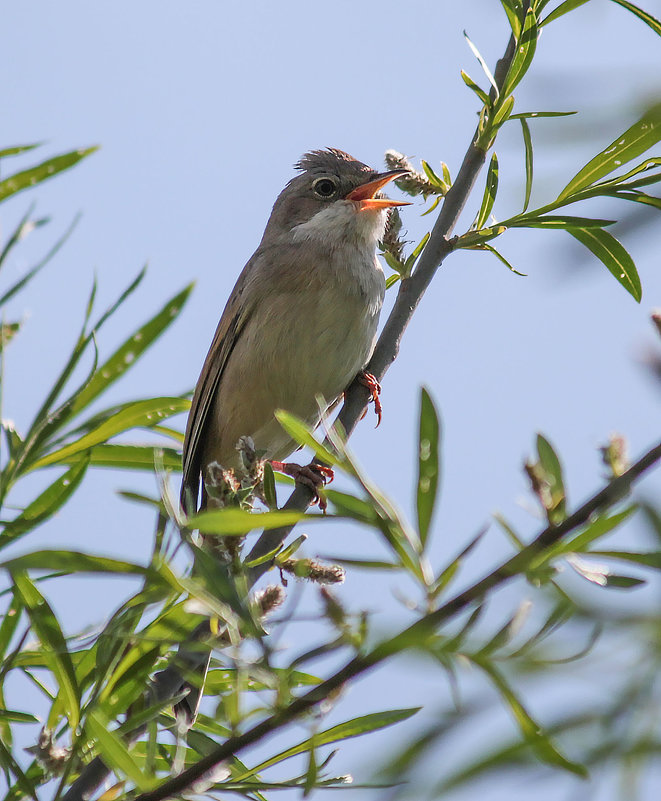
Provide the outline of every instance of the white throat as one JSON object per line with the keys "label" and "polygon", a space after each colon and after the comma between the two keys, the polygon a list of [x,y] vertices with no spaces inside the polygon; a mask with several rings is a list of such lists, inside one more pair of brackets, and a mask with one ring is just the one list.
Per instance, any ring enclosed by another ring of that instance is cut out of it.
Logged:
{"label": "white throat", "polygon": [[326,248],[334,248],[351,245],[374,250],[378,242],[383,236],[386,224],[386,210],[360,210],[356,202],[348,200],[337,200],[317,213],[309,220],[296,226],[292,230],[294,241],[312,240]]}

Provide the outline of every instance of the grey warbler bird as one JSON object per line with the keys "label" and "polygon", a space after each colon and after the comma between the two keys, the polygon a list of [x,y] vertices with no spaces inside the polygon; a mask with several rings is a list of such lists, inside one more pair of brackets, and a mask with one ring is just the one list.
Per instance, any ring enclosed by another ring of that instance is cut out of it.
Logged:
{"label": "grey warbler bird", "polygon": [[[323,467],[291,465],[280,461],[298,447],[273,416],[278,408],[293,413],[314,427],[321,421],[317,397],[322,396],[331,408],[356,376],[361,374],[372,352],[385,290],[385,276],[376,256],[376,247],[384,232],[389,208],[409,204],[384,197],[380,191],[389,181],[408,172],[400,169],[379,173],[341,150],[331,148],[306,153],[295,166],[300,171],[285,187],[276,200],[261,241],[236,282],[220,320],[196,386],[186,428],[183,456],[182,506],[188,513],[198,509],[200,488],[208,465],[217,461],[224,469],[238,467],[237,441],[247,434],[276,468],[315,488],[329,476]],[[376,383],[362,374],[376,401]],[[202,483],[202,506],[206,499]]]}

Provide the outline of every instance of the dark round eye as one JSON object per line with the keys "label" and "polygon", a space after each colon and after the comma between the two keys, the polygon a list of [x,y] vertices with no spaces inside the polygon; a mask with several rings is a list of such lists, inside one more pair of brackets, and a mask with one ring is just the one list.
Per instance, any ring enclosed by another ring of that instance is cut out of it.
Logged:
{"label": "dark round eye", "polygon": [[326,199],[331,197],[337,192],[337,184],[332,178],[323,177],[315,180],[312,185],[313,191],[318,197]]}

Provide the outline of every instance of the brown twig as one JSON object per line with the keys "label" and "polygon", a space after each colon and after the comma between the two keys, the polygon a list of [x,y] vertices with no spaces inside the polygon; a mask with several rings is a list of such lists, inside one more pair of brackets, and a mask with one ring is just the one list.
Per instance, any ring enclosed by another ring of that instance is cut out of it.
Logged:
{"label": "brown twig", "polygon": [[420,642],[465,609],[482,600],[486,593],[503,585],[526,569],[536,557],[567,535],[587,522],[594,513],[609,507],[626,496],[635,480],[661,459],[661,441],[645,454],[622,475],[612,480],[559,525],[546,527],[532,542],[485,577],[449,600],[438,609],[421,618],[395,636],[379,644],[367,654],[355,657],[336,673],[298,699],[243,734],[232,737],[179,775],[165,781],[157,789],[139,795],[134,801],[161,801],[180,794],[202,779],[215,767],[247,747],[284,726],[312,708],[346,683],[407,648],[414,642]]}

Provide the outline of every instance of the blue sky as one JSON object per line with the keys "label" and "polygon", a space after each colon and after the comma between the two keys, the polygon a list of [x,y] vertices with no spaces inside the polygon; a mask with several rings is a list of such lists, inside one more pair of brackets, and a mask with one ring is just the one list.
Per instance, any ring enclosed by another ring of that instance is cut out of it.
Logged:
{"label": "blue sky", "polygon": [[[455,175],[475,125],[476,102],[459,77],[462,68],[484,86],[483,76],[461,33],[465,29],[492,66],[508,40],[505,17],[497,0],[478,0],[464,4],[443,2],[227,3],[198,0],[187,4],[145,1],[106,3],[12,4],[3,11],[3,146],[45,140],[44,155],[99,143],[101,150],[72,172],[37,189],[38,212],[54,216],[53,224],[35,234],[5,269],[15,280],[80,210],[84,216],[72,239],[10,311],[26,325],[7,353],[2,414],[24,429],[75,338],[94,274],[104,304],[125,287],[146,261],[150,266],[144,286],[108,326],[99,343],[102,357],[186,283],[195,280],[196,289],[176,326],[106,399],[109,403],[192,388],[226,299],[241,268],[259,241],[273,202],[303,151],[328,145],[339,147],[378,168],[388,147],[438,165],[443,159]],[[574,504],[598,486],[602,474],[596,449],[613,430],[625,434],[635,456],[658,437],[658,394],[640,361],[654,340],[648,316],[661,297],[658,219],[637,228],[614,228],[638,264],[644,299],[638,306],[600,265],[563,232],[510,231],[498,246],[525,279],[511,274],[487,253],[461,252],[447,259],[418,310],[383,386],[384,422],[376,432],[366,419],[352,440],[352,448],[370,476],[409,514],[412,508],[419,386],[428,386],[442,414],[444,431],[442,504],[437,516],[432,556],[438,563],[454,554],[499,509],[531,535],[540,524],[520,502],[527,492],[521,466],[539,429],[551,439],[564,459]],[[578,117],[532,122],[536,159],[532,206],[552,198],[591,156],[614,139],[661,93],[660,40],[621,8],[605,0],[596,0],[545,29],[532,70],[516,92],[516,110],[578,110]],[[100,472],[86,478],[88,489],[35,537],[34,541],[138,557],[150,548],[151,517],[114,496],[117,489],[154,490],[151,478]],[[358,685],[334,714],[338,719],[384,706],[414,705],[433,693],[443,702],[448,688],[431,672],[396,696],[389,687],[412,669],[399,664]],[[78,580],[51,596],[72,630],[105,617],[126,588]],[[524,177],[520,127],[512,122],[497,141],[501,188],[494,212],[501,220],[520,209]],[[343,590],[347,603],[372,608],[381,627],[403,615],[388,579],[355,574]],[[337,528],[311,531],[310,552],[364,555],[380,552],[372,537]],[[504,550],[502,536],[493,532],[466,574],[484,573]],[[420,202],[403,211],[409,238],[417,241],[432,225]],[[357,773],[374,746],[366,739],[342,757],[342,769]],[[5,236],[30,202],[22,195],[0,217]],[[635,209],[603,204],[582,210],[594,216],[629,215]],[[467,228],[481,196],[482,182],[457,231]],[[644,482],[648,494],[659,490],[658,476]],[[381,734],[380,749],[399,735]]]}

